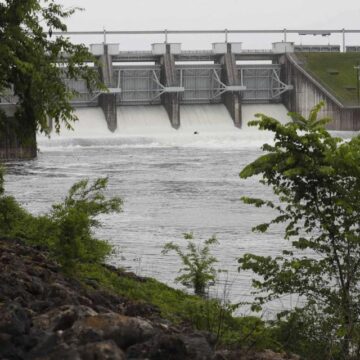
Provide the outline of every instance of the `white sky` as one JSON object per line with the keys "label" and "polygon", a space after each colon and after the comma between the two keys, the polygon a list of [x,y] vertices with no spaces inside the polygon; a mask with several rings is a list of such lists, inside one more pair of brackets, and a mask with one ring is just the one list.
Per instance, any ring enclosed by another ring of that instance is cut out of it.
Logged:
{"label": "white sky", "polygon": [[[339,29],[343,28],[352,29],[360,29],[360,0],[297,0],[260,0],[256,1],[228,0],[117,0],[94,0],[90,1],[74,0],[58,0],[66,7],[72,7],[76,6],[84,8],[84,12],[79,12],[67,21],[68,30],[102,30],[105,26],[106,30],[125,30],[200,29],[295,29]],[[130,50],[134,49],[149,50],[151,42],[164,42],[164,37],[148,36],[115,36],[108,38],[108,42],[119,42],[122,50]],[[183,42],[183,48],[211,48],[211,42],[224,40],[224,36],[214,35],[173,35],[168,38],[170,42]],[[228,41],[243,41],[243,48],[270,48],[273,41],[282,41],[282,35],[231,35]],[[341,44],[341,36],[335,35],[330,38],[289,35],[287,40],[305,44]],[[77,37],[72,39],[89,43],[103,42],[101,37],[83,38]],[[360,44],[360,35],[347,35],[347,44]]]}

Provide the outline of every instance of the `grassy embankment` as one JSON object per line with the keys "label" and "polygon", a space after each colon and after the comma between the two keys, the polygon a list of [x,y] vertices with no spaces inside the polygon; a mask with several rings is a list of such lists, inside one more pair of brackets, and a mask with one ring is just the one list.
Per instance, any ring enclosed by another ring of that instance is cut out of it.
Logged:
{"label": "grassy embankment", "polygon": [[237,317],[232,314],[233,306],[221,304],[217,299],[209,300],[198,297],[170,287],[152,278],[138,279],[134,276],[129,276],[121,271],[115,271],[98,264],[82,264],[77,269],[75,276],[86,284],[88,279],[94,280],[104,289],[137,302],[154,305],[159,309],[161,316],[175,324],[189,326],[201,330],[209,331],[215,335],[219,344],[231,344],[260,349],[269,348],[281,351],[282,347],[274,336],[274,329],[259,318],[251,316]]}
{"label": "grassy embankment", "polygon": [[296,55],[303,64],[304,68],[340,101],[347,106],[351,106],[358,105],[357,92],[357,71],[353,68],[360,63],[360,53],[297,53]]}

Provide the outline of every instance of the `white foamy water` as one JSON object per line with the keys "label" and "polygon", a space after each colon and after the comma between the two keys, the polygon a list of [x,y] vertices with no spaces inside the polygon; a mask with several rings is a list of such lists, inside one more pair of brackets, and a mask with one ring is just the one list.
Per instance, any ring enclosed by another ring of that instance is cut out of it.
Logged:
{"label": "white foamy water", "polygon": [[101,108],[95,107],[93,108],[80,108],[76,110],[76,116],[78,117],[79,121],[74,122],[72,126],[73,130],[67,128],[61,123],[60,134],[51,134],[54,140],[58,139],[69,138],[91,138],[106,137],[111,136],[111,133],[109,132],[104,114]]}
{"label": "white foamy water", "polygon": [[[39,138],[40,153],[37,160],[10,164],[6,178],[8,192],[15,195],[31,212],[41,213],[48,210],[52,203],[61,201],[72,184],[85,177],[93,179],[102,176],[109,176],[109,196],[120,196],[125,200],[123,214],[104,217],[104,227],[98,231],[98,235],[112,243],[119,253],[109,260],[117,266],[128,267],[139,274],[152,276],[173,286],[181,263],[175,255],[162,256],[161,251],[164,244],[170,240],[186,245],[181,234],[192,231],[196,238],[205,239],[215,234],[221,244],[213,251],[220,262],[218,267],[229,270],[229,279],[232,284],[230,294],[232,302],[251,300],[250,274],[237,272],[237,258],[247,252],[266,255],[278,255],[286,243],[282,239],[282,229],[273,229],[266,234],[253,234],[250,228],[271,218],[270,210],[253,208],[240,202],[241,195],[272,198],[272,192],[258,183],[257,179],[241,180],[238,175],[242,168],[261,154],[260,145],[271,140],[271,135],[246,126],[247,122],[254,119],[254,113],[262,112],[286,122],[286,109],[281,105],[243,105],[243,129],[235,128],[223,104],[207,106],[184,106],[181,113],[183,126],[177,131],[171,128],[166,112],[162,107],[126,107],[118,109],[119,126],[114,135],[108,131],[104,117],[100,109],[81,109],[77,111],[80,121],[76,124],[74,133],[65,131],[51,139]],[[192,131],[199,131],[197,136]],[[275,308],[281,307],[278,302]]]}
{"label": "white foamy water", "polygon": [[200,134],[233,133],[235,130],[233,121],[229,113],[223,104],[217,104],[215,105],[189,105],[181,106],[181,126],[180,131],[184,133],[189,133],[193,134],[196,130]]}
{"label": "white foamy water", "polygon": [[123,106],[117,108],[118,126],[116,131],[116,135],[125,135],[146,136],[153,135],[170,134],[176,131],[172,128],[166,111],[164,107],[160,105],[155,105],[153,106]]}
{"label": "white foamy water", "polygon": [[166,110],[161,106],[130,106],[118,107],[118,126],[115,132],[111,133],[107,128],[106,120],[100,108],[78,109],[76,113],[79,119],[74,125],[74,131],[68,130],[63,126],[59,135],[54,134],[50,140],[41,136],[38,141],[41,150],[54,151],[62,150],[69,151],[78,147],[111,147],[134,148],[149,147],[153,148],[160,147],[176,147],[239,148],[259,147],[270,138],[268,134],[247,126],[248,122],[255,119],[255,114],[261,112],[278,119],[284,123],[289,120],[286,108],[282,105],[244,105],[242,111],[242,129],[236,128],[225,106],[221,104],[214,105],[189,105],[181,106],[181,126],[178,130],[172,129]]}

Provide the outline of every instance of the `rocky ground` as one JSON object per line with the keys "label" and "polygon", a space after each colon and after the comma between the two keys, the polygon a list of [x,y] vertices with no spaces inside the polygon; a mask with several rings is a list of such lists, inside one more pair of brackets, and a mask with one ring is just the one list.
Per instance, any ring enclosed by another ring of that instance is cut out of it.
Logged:
{"label": "rocky ground", "polygon": [[88,286],[84,286],[74,279],[66,278],[55,263],[50,261],[43,250],[26,246],[20,241],[2,239],[0,243],[0,359],[83,360],[120,360],[124,359],[195,360],[282,360],[291,358],[268,351],[257,353],[220,350],[215,352],[212,334],[175,327],[160,317],[157,309],[150,305],[136,303],[101,290],[97,283],[89,281]]}

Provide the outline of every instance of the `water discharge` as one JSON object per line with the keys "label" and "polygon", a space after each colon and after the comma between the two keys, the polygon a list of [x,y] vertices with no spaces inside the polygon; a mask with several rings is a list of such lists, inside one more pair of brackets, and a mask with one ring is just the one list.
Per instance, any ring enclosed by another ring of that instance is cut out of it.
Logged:
{"label": "water discharge", "polygon": [[[39,138],[40,153],[35,161],[12,163],[7,174],[7,191],[14,195],[32,212],[41,213],[48,210],[52,203],[61,201],[72,184],[85,176],[92,179],[102,176],[109,176],[109,195],[122,197],[125,202],[123,214],[104,217],[104,227],[97,232],[99,236],[110,241],[118,251],[109,261],[118,266],[128,267],[139,274],[153,276],[173,286],[180,264],[179,259],[174,255],[162,256],[160,251],[165,242],[174,241],[184,244],[182,233],[192,231],[197,238],[205,239],[216,233],[221,245],[214,251],[220,262],[219,267],[228,270],[227,280],[231,283],[230,298],[235,302],[251,299],[250,290],[251,274],[238,272],[236,259],[245,252],[276,256],[286,244],[282,239],[282,230],[278,227],[265,234],[252,234],[251,227],[272,217],[269,210],[252,208],[241,203],[240,198],[245,195],[272,198],[272,192],[258,183],[257,179],[241,180],[238,175],[239,171],[261,153],[260,146],[271,139],[271,135],[247,126],[248,121],[253,120],[255,113],[263,112],[284,122],[288,121],[286,109],[281,105],[247,105],[243,107],[243,129],[235,128],[229,115],[223,105],[196,105],[181,107],[182,128],[173,130],[163,107],[118,107],[118,129],[114,134],[108,131],[105,119],[100,109],[77,109],[78,121],[73,132],[62,129],[61,135],[53,135],[51,139]],[[279,309],[279,304],[273,307]]]}
{"label": "water discharge", "polygon": [[104,115],[99,108],[78,109],[76,113],[79,119],[73,126],[74,131],[61,127],[60,135],[54,134],[51,139],[40,138],[39,143],[42,149],[57,149],[62,146],[68,148],[72,146],[91,146],[95,147],[102,146],[139,147],[143,146],[156,147],[188,146],[193,147],[237,148],[258,147],[270,138],[268,134],[257,130],[248,126],[248,122],[255,119],[255,114],[260,112],[273,117],[284,123],[289,121],[286,108],[282,105],[245,105],[242,109],[243,122],[242,129],[237,129],[234,125],[230,115],[223,104],[215,105],[186,105],[181,107],[181,127],[177,130],[172,128],[165,109],[161,106],[128,106],[118,107],[118,128],[113,134],[108,130]]}

